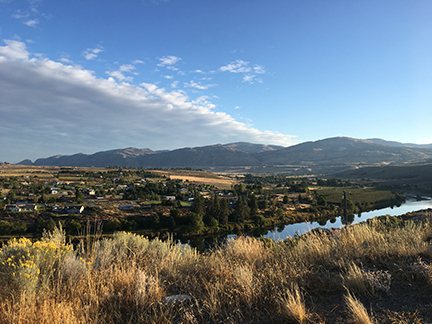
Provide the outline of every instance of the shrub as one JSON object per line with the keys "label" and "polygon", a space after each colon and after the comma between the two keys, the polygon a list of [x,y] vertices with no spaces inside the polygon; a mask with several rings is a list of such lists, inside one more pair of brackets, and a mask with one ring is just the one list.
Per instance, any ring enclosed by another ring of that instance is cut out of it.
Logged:
{"label": "shrub", "polygon": [[28,238],[14,239],[10,240],[5,247],[0,250],[0,272],[5,279],[3,282],[12,293],[30,292],[34,292],[38,286],[42,287],[47,285],[54,272],[57,270],[64,257],[72,252],[72,245],[65,245],[64,234],[61,229],[55,229],[52,234],[45,233],[41,241],[31,242]]}

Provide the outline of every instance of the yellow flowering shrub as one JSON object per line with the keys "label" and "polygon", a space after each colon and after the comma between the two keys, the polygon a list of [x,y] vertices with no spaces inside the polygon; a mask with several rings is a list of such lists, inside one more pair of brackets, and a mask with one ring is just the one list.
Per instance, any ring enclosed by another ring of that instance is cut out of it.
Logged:
{"label": "yellow flowering shrub", "polygon": [[0,272],[2,280],[13,289],[18,289],[19,291],[32,292],[37,288],[38,284],[43,285],[47,284],[52,276],[58,268],[60,263],[68,253],[73,251],[72,245],[61,244],[57,241],[44,240],[33,242],[25,237],[18,240],[14,238],[8,242],[8,244],[0,250]]}

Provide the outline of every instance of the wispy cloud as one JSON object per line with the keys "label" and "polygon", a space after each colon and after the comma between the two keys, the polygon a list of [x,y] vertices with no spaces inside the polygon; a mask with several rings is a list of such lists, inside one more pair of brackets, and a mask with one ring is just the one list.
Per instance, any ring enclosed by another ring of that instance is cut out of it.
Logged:
{"label": "wispy cloud", "polygon": [[32,19],[34,20],[29,20],[23,23],[26,25],[30,27],[34,27],[39,24],[39,20],[37,19]]}
{"label": "wispy cloud", "polygon": [[258,74],[264,74],[265,72],[265,70],[263,66],[256,65],[254,68],[254,72]]}
{"label": "wispy cloud", "polygon": [[136,60],[132,61],[132,64],[143,64],[145,63],[141,60]]}
{"label": "wispy cloud", "polygon": [[247,82],[248,83],[253,84],[253,83],[255,76],[253,75],[245,75],[243,78],[243,82]]}
{"label": "wispy cloud", "polygon": [[21,20],[23,24],[24,24],[30,27],[36,27],[39,23],[39,19],[36,18],[39,17],[48,18],[51,16],[44,13],[40,13],[38,9],[39,5],[40,5],[41,1],[33,0],[29,0],[28,2],[29,6],[28,9],[23,10],[19,9],[14,12],[11,16],[13,18]]}
{"label": "wispy cloud", "polygon": [[251,71],[251,69],[252,68],[248,67],[249,62],[244,61],[240,60],[235,60],[237,61],[232,62],[227,65],[220,67],[220,71],[224,72],[239,73],[247,73]]}
{"label": "wispy cloud", "polygon": [[135,66],[131,64],[125,64],[120,66],[119,71],[124,72],[129,72],[135,69]]}
{"label": "wispy cloud", "polygon": [[103,48],[101,45],[97,45],[97,47],[93,49],[89,48],[81,53],[87,60],[92,60],[98,57],[98,54],[101,52],[103,52]]}
{"label": "wispy cloud", "polygon": [[60,57],[60,62],[67,63],[73,63],[70,59],[63,57],[61,59]]}
{"label": "wispy cloud", "polygon": [[212,87],[215,87],[216,85],[217,84],[212,84],[202,85],[201,83],[197,83],[193,81],[191,81],[187,83],[184,83],[185,87],[189,87],[202,90],[206,90]]}
{"label": "wispy cloud", "polygon": [[114,71],[107,71],[106,73],[111,76],[122,82],[131,82],[133,81],[133,77],[129,76],[125,76],[124,73],[129,73],[135,69],[135,66],[131,64],[123,64],[125,65],[121,65],[118,70]]}
{"label": "wispy cloud", "polygon": [[259,65],[255,65],[254,67],[250,67],[248,62],[241,60],[237,60],[235,61],[230,63],[224,66],[220,67],[220,71],[224,72],[237,73],[241,73],[245,74],[243,77],[242,81],[247,83],[252,84],[256,82],[262,83],[262,79],[258,78],[257,78],[255,74],[263,74],[265,73],[265,69],[263,66]]}
{"label": "wispy cloud", "polygon": [[171,88],[177,88],[179,83],[179,81],[175,81],[171,83]]}
{"label": "wispy cloud", "polygon": [[160,63],[156,65],[160,66],[164,66],[167,67],[171,66],[175,64],[181,60],[181,58],[174,56],[164,56],[160,58],[158,58],[160,62]]}
{"label": "wispy cloud", "polygon": [[[0,46],[0,113],[2,120],[0,124],[0,149],[3,159],[18,161],[25,158],[33,159],[58,154],[71,154],[79,152],[91,153],[101,150],[131,146],[157,149],[204,145],[217,142],[246,141],[287,145],[291,144],[291,136],[279,133],[259,130],[237,120],[225,113],[212,110],[215,106],[206,96],[193,100],[183,91],[175,89],[168,91],[151,83],[144,83],[137,85],[121,82],[118,77],[98,78],[93,72],[76,65],[64,64],[45,58],[40,59],[28,52],[24,42],[8,40],[4,46]],[[130,66],[124,65],[117,72],[126,73],[134,70]],[[32,116],[32,122],[27,124],[28,116]]]}

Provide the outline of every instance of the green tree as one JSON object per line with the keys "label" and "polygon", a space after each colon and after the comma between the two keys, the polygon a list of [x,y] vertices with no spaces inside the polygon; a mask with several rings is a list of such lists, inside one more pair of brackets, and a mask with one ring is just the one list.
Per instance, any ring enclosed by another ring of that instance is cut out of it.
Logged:
{"label": "green tree", "polygon": [[201,232],[204,228],[204,224],[202,215],[192,212],[189,217],[189,230],[192,232],[197,233]]}
{"label": "green tree", "polygon": [[65,229],[66,231],[69,235],[77,235],[82,226],[78,221],[72,220],[68,223],[67,224]]}
{"label": "green tree", "polygon": [[318,194],[317,197],[317,205],[323,206],[327,206],[327,201],[325,196],[321,194]]}
{"label": "green tree", "polygon": [[46,222],[44,227],[46,231],[51,232],[53,232],[56,227],[56,225],[55,221],[51,218],[48,218],[50,219]]}
{"label": "green tree", "polygon": [[105,229],[109,232],[113,232],[117,231],[121,229],[121,225],[119,220],[118,219],[114,219],[109,221],[105,224]]}
{"label": "green tree", "polygon": [[249,203],[248,203],[250,210],[250,214],[252,217],[258,213],[258,202],[255,195],[253,193],[250,197]]}
{"label": "green tree", "polygon": [[243,221],[248,218],[248,217],[250,214],[250,209],[248,206],[245,196],[240,196],[236,203],[236,204],[233,215],[235,220],[239,221]]}
{"label": "green tree", "polygon": [[209,226],[214,229],[215,229],[219,226],[219,222],[213,217],[210,219]]}
{"label": "green tree", "polygon": [[228,223],[229,213],[230,213],[228,200],[226,199],[221,199],[220,204],[220,205],[219,224],[224,225]]}
{"label": "green tree", "polygon": [[80,189],[81,188],[77,187],[75,189],[75,193],[76,201],[79,205],[80,204],[84,203],[84,195]]}
{"label": "green tree", "polygon": [[204,197],[201,194],[197,193],[194,199],[193,206],[193,211],[194,213],[199,215],[202,217],[204,216],[205,212],[205,201]]}
{"label": "green tree", "polygon": [[0,220],[0,235],[7,235],[11,233],[12,231],[12,225],[7,221],[2,220],[1,222]]}
{"label": "green tree", "polygon": [[12,231],[13,233],[22,234],[26,233],[27,229],[27,223],[23,221],[15,221],[12,225]]}
{"label": "green tree", "polygon": [[268,220],[263,216],[258,214],[254,216],[253,219],[255,225],[262,227],[262,226],[266,226],[268,224]]}

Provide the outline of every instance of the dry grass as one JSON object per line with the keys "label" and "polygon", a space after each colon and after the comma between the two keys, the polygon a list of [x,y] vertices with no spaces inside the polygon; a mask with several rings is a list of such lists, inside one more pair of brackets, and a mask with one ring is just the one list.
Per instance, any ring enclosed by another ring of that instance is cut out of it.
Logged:
{"label": "dry grass", "polygon": [[[417,297],[423,295],[430,296],[430,280],[432,271],[430,266],[431,248],[428,238],[432,236],[431,226],[427,223],[396,228],[384,228],[377,223],[352,226],[332,233],[315,232],[279,243],[241,237],[229,240],[214,250],[201,255],[191,248],[127,233],[116,233],[113,238],[80,245],[74,251],[68,248],[60,231],[44,237],[43,244],[35,242],[31,246],[9,245],[0,250],[0,317],[2,323],[234,323],[283,323],[287,321],[302,323],[372,323],[367,312],[357,299],[350,294],[345,299],[349,313],[339,308],[341,297],[346,289],[362,296],[373,309],[374,318],[384,323],[389,314],[396,314],[402,321],[409,322],[408,318],[432,320]],[[26,260],[37,254],[41,245],[44,258],[37,259],[29,270],[21,260]],[[19,281],[17,285],[10,285],[16,279],[12,273],[31,274],[37,280]],[[166,296],[187,295],[192,298],[176,303],[166,303]],[[386,309],[382,304],[390,298],[389,307],[399,303],[405,309]],[[409,292],[414,299],[410,307],[403,298]],[[410,287],[425,290],[409,291]],[[403,297],[396,291],[404,291]]]}
{"label": "dry grass", "polygon": [[210,185],[212,185],[220,189],[231,189],[231,186],[239,182],[234,179],[228,177],[216,175],[214,173],[199,171],[193,171],[171,170],[152,170],[152,172],[167,176],[173,179],[179,179],[184,181],[188,181],[192,183]]}
{"label": "dry grass", "polygon": [[367,311],[363,305],[356,297],[352,295],[348,291],[348,293],[344,298],[347,305],[348,309],[351,314],[354,323],[359,324],[371,324],[373,323],[368,314]]}
{"label": "dry grass", "polygon": [[308,313],[303,299],[303,295],[301,293],[298,286],[295,287],[287,291],[286,296],[282,297],[281,303],[282,313],[286,315],[287,319],[294,321],[297,323],[304,323],[308,317]]}

